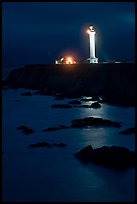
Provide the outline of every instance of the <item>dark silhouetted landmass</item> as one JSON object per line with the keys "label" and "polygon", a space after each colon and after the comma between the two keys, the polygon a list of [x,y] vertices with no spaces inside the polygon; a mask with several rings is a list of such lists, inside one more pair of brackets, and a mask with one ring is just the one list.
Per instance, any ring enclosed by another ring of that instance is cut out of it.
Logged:
{"label": "dark silhouetted landmass", "polygon": [[2,81],[4,86],[8,86],[14,88],[25,88],[29,89],[42,90],[46,89],[50,94],[54,94],[58,92],[62,93],[63,96],[76,98],[83,96],[90,96],[88,97],[96,96],[100,96],[108,103],[120,105],[125,105],[129,106],[131,105],[135,105],[135,63],[111,63],[109,64],[86,64],[64,65],[55,65],[57,64],[49,65],[27,65],[22,68],[19,68],[11,71],[6,80]]}

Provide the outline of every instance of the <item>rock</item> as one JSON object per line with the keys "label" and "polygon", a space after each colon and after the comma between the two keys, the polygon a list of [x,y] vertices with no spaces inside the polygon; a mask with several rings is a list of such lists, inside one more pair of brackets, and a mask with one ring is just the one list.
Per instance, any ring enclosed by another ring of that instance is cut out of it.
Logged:
{"label": "rock", "polygon": [[104,146],[99,148],[93,149],[91,145],[88,146],[84,148],[74,155],[75,156],[81,161],[84,163],[86,163],[93,162],[93,163],[109,167],[119,169],[127,168],[127,167],[135,165],[135,152],[133,151],[131,151],[124,147],[112,146]]}
{"label": "rock", "polygon": [[95,102],[91,104],[91,107],[94,108],[100,108],[102,106],[97,102]]}
{"label": "rock", "polygon": [[29,128],[26,126],[22,125],[18,127],[17,126],[17,130],[23,130]]}
{"label": "rock", "polygon": [[50,107],[57,108],[72,108],[72,106],[67,104],[54,104]]}
{"label": "rock", "polygon": [[29,147],[33,148],[42,147],[46,147],[51,148],[52,146],[61,147],[66,147],[66,144],[62,143],[58,144],[56,143],[50,144],[46,142],[37,142],[39,143],[30,144]]}
{"label": "rock", "polygon": [[28,129],[24,129],[22,132],[27,135],[30,134],[34,133],[35,131],[31,129],[27,128]]}
{"label": "rock", "polygon": [[93,101],[97,101],[101,99],[97,96],[94,96],[90,99]]}
{"label": "rock", "polygon": [[17,130],[21,130],[22,132],[23,133],[29,135],[27,134],[31,134],[35,132],[35,131],[31,129],[26,126],[22,125],[22,126],[17,127]]}
{"label": "rock", "polygon": [[88,126],[97,126],[95,125],[99,126],[97,125],[101,126],[116,127],[121,127],[120,123],[119,122],[115,122],[110,120],[100,118],[90,117],[86,117],[88,118],[80,119],[72,120],[72,127],[75,127],[73,128],[77,127],[82,128]]}
{"label": "rock", "polygon": [[125,134],[126,135],[135,133],[135,127],[131,127],[133,128],[129,128],[118,133],[121,134]]}
{"label": "rock", "polygon": [[45,131],[54,131],[64,129],[70,128],[70,126],[60,125],[57,127],[50,127],[46,129],[41,130],[44,132]]}
{"label": "rock", "polygon": [[50,131],[59,130],[61,128],[57,127],[50,127],[46,129],[41,130],[44,131]]}
{"label": "rock", "polygon": [[20,95],[27,96],[31,96],[33,94],[29,91],[23,93]]}
{"label": "rock", "polygon": [[54,64],[48,65],[50,64],[39,64],[25,65],[24,67],[20,67],[11,71],[3,83],[3,85],[20,88],[26,88],[35,90],[46,89],[54,91],[54,93],[62,93],[63,95],[75,98],[81,96],[103,96],[107,99],[108,96],[108,103],[119,104],[135,105],[135,97],[135,63],[108,63],[106,64],[100,63],[96,64],[76,64],[71,66],[73,66],[72,70],[68,69],[62,64],[58,65]]}
{"label": "rock", "polygon": [[90,160],[91,154],[92,156],[93,149],[91,145],[89,145],[85,147],[78,152],[79,153],[74,154],[78,159],[84,163],[88,163]]}
{"label": "rock", "polygon": [[65,129],[70,127],[69,126],[61,125],[59,125],[60,130],[61,129]]}
{"label": "rock", "polygon": [[46,147],[51,148],[53,146],[46,142],[37,142],[39,143],[31,144],[28,146],[32,148],[42,147]]}
{"label": "rock", "polygon": [[81,101],[77,100],[73,100],[68,103],[70,104],[81,104]]}

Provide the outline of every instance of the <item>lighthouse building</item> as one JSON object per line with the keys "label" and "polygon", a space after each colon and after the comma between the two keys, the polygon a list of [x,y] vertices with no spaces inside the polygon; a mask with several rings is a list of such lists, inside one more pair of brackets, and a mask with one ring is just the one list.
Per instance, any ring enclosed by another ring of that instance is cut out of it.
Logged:
{"label": "lighthouse building", "polygon": [[94,30],[92,24],[87,31],[88,35],[89,33],[90,47],[90,58],[88,59],[90,63],[98,63],[98,58],[95,57],[95,36],[96,32]]}

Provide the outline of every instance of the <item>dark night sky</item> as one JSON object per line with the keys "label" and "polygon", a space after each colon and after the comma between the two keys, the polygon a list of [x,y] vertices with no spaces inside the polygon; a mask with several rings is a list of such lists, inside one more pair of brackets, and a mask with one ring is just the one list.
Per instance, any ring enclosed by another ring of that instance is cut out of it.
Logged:
{"label": "dark night sky", "polygon": [[135,3],[121,2],[71,2],[7,2],[3,2],[2,6],[2,62],[3,68],[21,66],[27,64],[31,64],[54,63],[54,59],[63,54],[73,54],[76,58],[76,60],[81,60],[89,57],[89,41],[88,36],[85,31],[88,25],[93,24],[96,31],[96,57],[98,57],[100,61],[110,60],[127,61],[134,61],[135,55]]}

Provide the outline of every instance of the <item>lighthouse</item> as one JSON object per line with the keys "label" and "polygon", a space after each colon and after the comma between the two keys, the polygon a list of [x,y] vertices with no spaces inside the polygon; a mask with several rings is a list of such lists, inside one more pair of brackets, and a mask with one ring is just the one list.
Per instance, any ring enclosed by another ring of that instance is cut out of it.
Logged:
{"label": "lighthouse", "polygon": [[90,63],[98,63],[98,58],[95,57],[95,34],[96,32],[94,30],[92,24],[87,31],[88,35],[89,33],[90,47],[90,58],[89,59]]}

